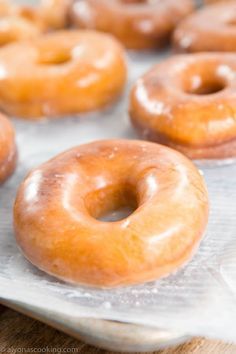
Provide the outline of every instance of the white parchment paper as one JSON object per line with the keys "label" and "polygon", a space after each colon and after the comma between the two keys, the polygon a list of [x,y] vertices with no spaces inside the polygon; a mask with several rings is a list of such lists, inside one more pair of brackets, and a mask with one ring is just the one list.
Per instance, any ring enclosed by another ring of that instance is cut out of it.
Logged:
{"label": "white parchment paper", "polygon": [[208,336],[236,342],[236,164],[202,168],[210,192],[211,209],[209,227],[198,252],[192,261],[176,274],[162,280],[138,286],[113,290],[101,290],[90,288],[73,286],[60,282],[38,270],[25,260],[16,246],[12,226],[12,207],[17,187],[29,170],[66,149],[90,141],[107,138],[136,138],[128,119],[127,110],[127,101],[129,86],[154,63],[162,59],[166,54],[128,54],[129,82],[124,95],[119,102],[105,111],[94,114],[51,121],[47,120],[36,123],[13,119],[17,134],[17,140],[19,151],[19,161],[17,170],[11,179],[0,188],[0,298],[16,300],[75,317],[96,317],[124,321],[182,331],[186,334]]}

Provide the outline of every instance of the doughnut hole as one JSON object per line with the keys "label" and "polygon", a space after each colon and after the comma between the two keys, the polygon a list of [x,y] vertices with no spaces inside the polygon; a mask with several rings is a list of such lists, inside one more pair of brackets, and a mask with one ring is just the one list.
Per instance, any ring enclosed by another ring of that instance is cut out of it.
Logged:
{"label": "doughnut hole", "polygon": [[189,68],[183,73],[182,78],[182,88],[185,93],[192,95],[209,95],[217,93],[225,89],[227,85],[226,79],[224,77],[217,75],[217,68],[211,67],[209,65],[204,66],[200,66],[195,68]]}
{"label": "doughnut hole", "polygon": [[50,50],[46,49],[48,50],[40,50],[38,58],[38,63],[44,65],[59,65],[68,63],[71,59],[71,55],[69,52],[62,49],[56,50]]}
{"label": "doughnut hole", "polygon": [[225,87],[224,83],[222,82],[217,78],[211,78],[207,80],[204,80],[201,78],[200,77],[199,84],[195,86],[193,85],[192,85],[185,91],[190,94],[201,95],[208,95],[216,93],[222,91]]}
{"label": "doughnut hole", "polygon": [[131,186],[123,185],[112,185],[89,193],[85,199],[85,206],[89,214],[94,218],[98,220],[103,221],[109,222],[122,220],[130,215],[137,209],[138,205],[138,201],[137,194]]}

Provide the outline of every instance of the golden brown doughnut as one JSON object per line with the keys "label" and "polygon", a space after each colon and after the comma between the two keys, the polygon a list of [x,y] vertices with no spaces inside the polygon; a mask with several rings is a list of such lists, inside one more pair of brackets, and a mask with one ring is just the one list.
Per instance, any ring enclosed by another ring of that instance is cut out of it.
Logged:
{"label": "golden brown doughnut", "polygon": [[39,15],[38,16],[37,11],[30,7],[24,6],[18,6],[5,2],[2,4],[0,4],[0,46],[1,46],[17,41],[27,39],[32,39],[39,35],[44,30],[43,25]]}
{"label": "golden brown doughnut", "polygon": [[182,152],[191,158],[198,159],[206,159],[229,158],[236,156],[236,72],[236,54],[201,53],[175,56],[157,65],[141,78],[137,82],[132,91],[130,101],[130,114],[133,125],[143,138],[166,144]]}
{"label": "golden brown doughnut", "polygon": [[177,51],[182,52],[217,51],[222,51],[227,52],[232,51],[236,51],[236,18],[235,14],[236,10],[236,0],[225,2],[207,6],[183,20],[177,27],[173,36],[173,44]]}
{"label": "golden brown doughnut", "polygon": [[111,33],[124,43],[127,48],[134,49],[152,49],[162,47],[167,44],[169,38],[171,33],[179,21],[193,10],[193,4],[192,0],[158,0],[154,1],[146,0],[84,0],[80,0],[73,3],[71,14],[72,25],[82,28],[96,29],[102,31]]}
{"label": "golden brown doughnut", "polygon": [[61,31],[41,36],[32,41],[26,41],[8,46],[1,50],[0,59],[0,73],[4,73],[0,79],[0,108],[10,115],[34,119],[44,116],[51,117],[96,110],[105,106],[115,100],[123,89],[126,79],[126,66],[123,49],[117,41],[107,35],[90,31]]}
{"label": "golden brown doughnut", "polygon": [[11,17],[0,18],[0,46],[1,46],[17,41],[25,39],[32,39],[39,35],[41,32],[40,28],[38,27],[33,23],[32,22],[20,17],[16,16],[9,16]]}
{"label": "golden brown doughnut", "polygon": [[16,163],[16,154],[15,135],[13,127],[10,122],[4,115],[0,114],[0,184],[4,182],[12,173],[14,170]]}
{"label": "golden brown doughnut", "polygon": [[68,23],[69,9],[71,5],[73,0],[42,0],[40,6],[39,5],[39,10],[46,26],[47,27],[53,29],[62,29],[66,27],[67,27]]}
{"label": "golden brown doughnut", "polygon": [[[14,222],[17,241],[27,259],[42,270],[68,282],[104,287],[111,287],[134,284],[154,280],[174,272],[191,258],[204,233],[208,218],[208,198],[206,188],[202,177],[195,166],[187,158],[175,151],[163,146],[141,141],[112,140],[91,143],[74,148],[58,156],[31,172],[21,185],[17,195],[14,211]],[[98,220],[98,218],[127,204],[136,207],[134,212],[122,220],[110,222]]]}

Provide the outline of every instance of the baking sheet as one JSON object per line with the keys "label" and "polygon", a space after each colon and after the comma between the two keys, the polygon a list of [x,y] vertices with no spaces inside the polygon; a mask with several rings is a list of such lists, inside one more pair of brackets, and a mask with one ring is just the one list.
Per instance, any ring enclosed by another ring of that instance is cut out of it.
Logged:
{"label": "baking sheet", "polygon": [[137,138],[129,122],[127,111],[129,87],[134,81],[156,62],[163,59],[169,53],[155,54],[147,54],[128,53],[129,81],[123,97],[113,106],[102,112],[52,121],[46,120],[36,123],[13,119],[17,134],[17,140],[19,151],[19,161],[17,169],[12,178],[0,188],[0,297],[23,302],[73,317],[90,317],[117,320],[153,326],[166,329],[174,329],[190,335],[202,335],[236,342],[236,177],[236,164],[211,167],[201,167],[208,185],[211,205],[210,221],[206,235],[197,254],[189,264],[177,273],[159,281],[133,287],[119,288],[115,290],[101,290],[79,286],[77,287],[58,281],[33,267],[21,254],[15,243],[12,227],[12,208],[17,187],[29,170],[66,149],[90,141],[109,138]]}

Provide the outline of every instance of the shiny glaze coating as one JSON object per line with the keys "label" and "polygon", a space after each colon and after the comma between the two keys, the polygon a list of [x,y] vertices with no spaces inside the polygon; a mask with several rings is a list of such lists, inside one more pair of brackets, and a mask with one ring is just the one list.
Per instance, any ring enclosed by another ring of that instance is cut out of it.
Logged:
{"label": "shiny glaze coating", "polygon": [[176,50],[180,52],[199,52],[210,51],[221,52],[219,51],[227,52],[236,51],[236,15],[235,17],[236,9],[236,0],[229,1],[227,2],[219,3],[204,7],[203,9],[191,15],[180,23],[176,29],[173,36],[173,44]]}
{"label": "shiny glaze coating", "polygon": [[80,0],[73,3],[71,14],[72,24],[80,28],[89,28],[111,33],[117,37],[127,48],[134,49],[153,49],[161,47],[167,44],[171,33],[178,22],[193,10],[193,2],[190,0],[183,0],[179,1],[173,0],[157,0],[155,1],[141,0]]}
{"label": "shiny glaze coating", "polygon": [[33,39],[37,36],[43,32],[44,28],[41,20],[39,15],[36,10],[30,7],[13,5],[12,3],[4,2],[0,6],[0,46],[2,46],[14,42],[26,39]]}
{"label": "shiny glaze coating", "polygon": [[62,29],[68,26],[68,21],[69,9],[71,5],[73,0],[42,0],[40,5],[39,6],[39,10],[44,22],[46,26],[47,27],[53,29]]}
{"label": "shiny glaze coating", "polygon": [[15,135],[13,127],[10,122],[4,115],[0,114],[0,184],[2,183],[11,175],[14,170],[16,163],[16,155]]}
{"label": "shiny glaze coating", "polygon": [[54,33],[43,35],[32,41],[26,41],[5,47],[0,52],[0,108],[10,115],[34,119],[44,116],[50,117],[96,110],[112,102],[122,91],[126,78],[126,66],[123,49],[117,41],[107,35],[90,31],[59,31]]}
{"label": "shiny glaze coating", "polygon": [[[27,259],[44,271],[68,282],[104,287],[111,287],[134,284],[154,280],[174,272],[191,258],[204,233],[208,218],[208,198],[206,188],[202,177],[195,166],[181,154],[164,146],[147,142],[122,140],[108,140],[83,145],[72,149],[60,155],[32,171],[20,186],[14,207],[14,222],[17,241]],[[127,204],[137,208],[134,212],[120,221],[107,222],[96,219]]]}
{"label": "shiny glaze coating", "polygon": [[198,53],[200,54],[177,55],[157,65],[141,78],[137,82],[131,93],[130,102],[130,114],[132,122],[142,137],[146,139],[166,144],[178,150],[195,159],[227,158],[236,156],[236,110],[236,55],[232,54]]}

